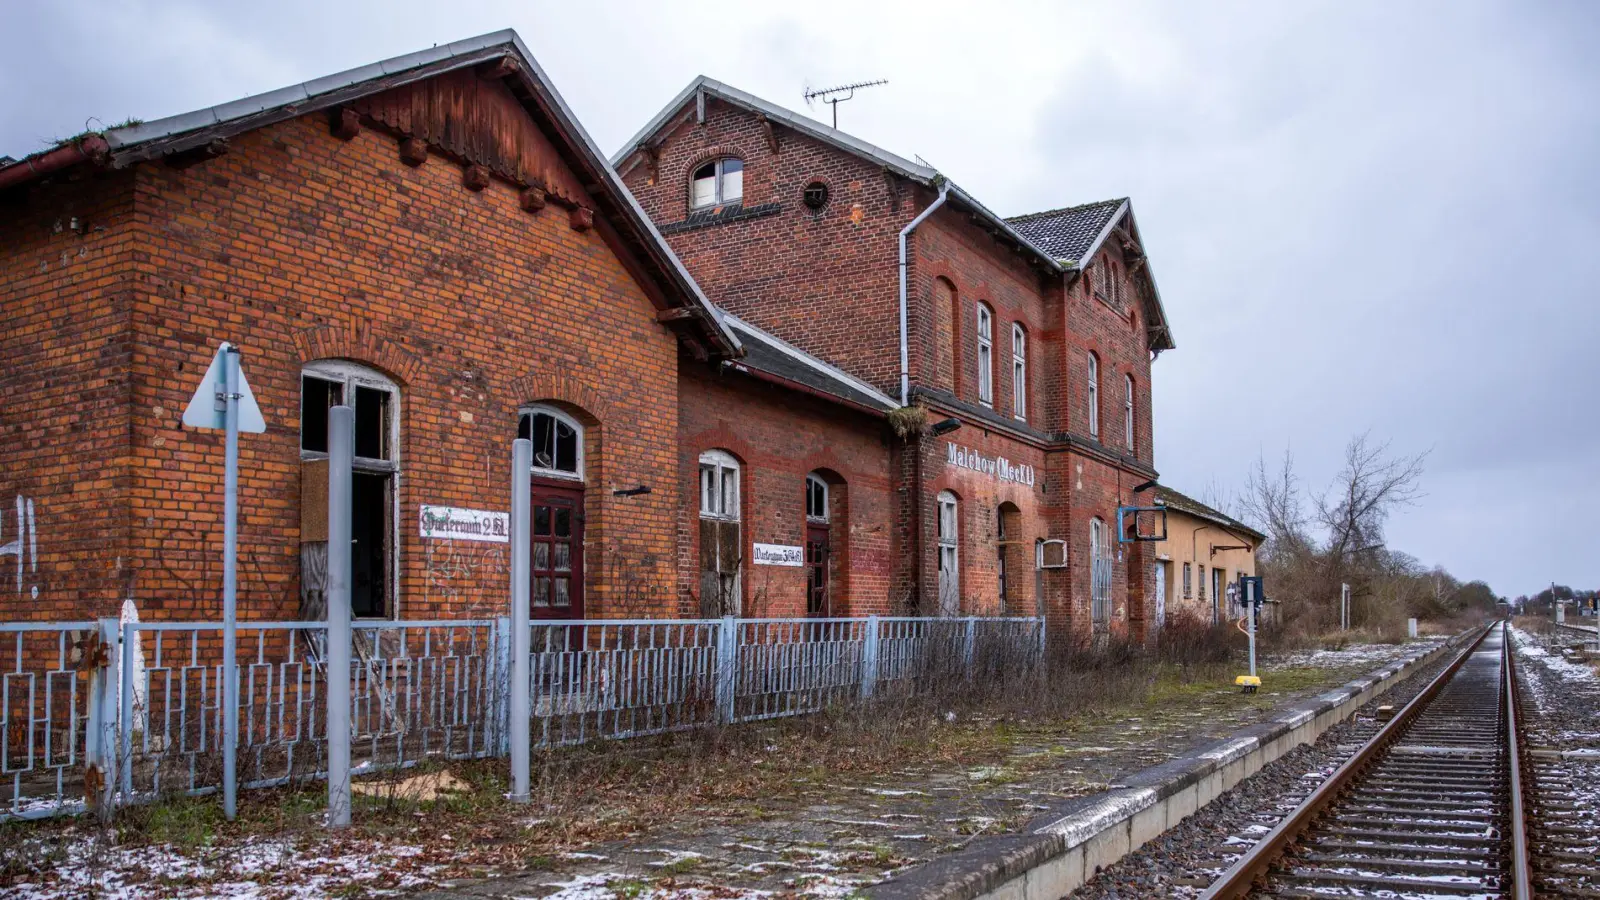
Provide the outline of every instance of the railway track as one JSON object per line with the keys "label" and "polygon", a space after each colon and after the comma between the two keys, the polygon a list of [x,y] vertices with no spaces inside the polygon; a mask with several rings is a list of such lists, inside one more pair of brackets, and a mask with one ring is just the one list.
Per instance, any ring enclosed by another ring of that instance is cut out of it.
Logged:
{"label": "railway track", "polygon": [[1439,676],[1201,895],[1205,900],[1250,897],[1532,898],[1533,893],[1523,797],[1524,755],[1519,736],[1519,706],[1511,641],[1505,624],[1487,627]]}

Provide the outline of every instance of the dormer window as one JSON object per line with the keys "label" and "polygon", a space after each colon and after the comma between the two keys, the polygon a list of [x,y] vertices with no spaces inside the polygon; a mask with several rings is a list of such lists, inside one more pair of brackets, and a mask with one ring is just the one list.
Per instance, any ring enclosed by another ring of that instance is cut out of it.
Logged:
{"label": "dormer window", "polygon": [[691,209],[716,206],[742,201],[743,165],[741,160],[734,158],[724,158],[706,163],[695,170],[692,178]]}

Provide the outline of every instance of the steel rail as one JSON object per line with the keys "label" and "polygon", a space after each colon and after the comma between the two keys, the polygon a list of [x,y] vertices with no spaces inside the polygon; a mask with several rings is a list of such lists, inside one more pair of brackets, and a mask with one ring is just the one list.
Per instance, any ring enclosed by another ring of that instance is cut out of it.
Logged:
{"label": "steel rail", "polygon": [[1525,815],[1521,756],[1520,701],[1517,689],[1513,647],[1508,624],[1505,628],[1503,646],[1504,668],[1504,680],[1506,695],[1506,732],[1510,785],[1510,812],[1511,872],[1514,900],[1529,900],[1533,898],[1531,867]]}
{"label": "steel rail", "polygon": [[1404,731],[1466,662],[1496,625],[1489,624],[1463,648],[1455,659],[1365,744],[1295,809],[1239,859],[1216,881],[1200,895],[1200,900],[1234,900],[1248,896],[1266,876],[1274,863],[1334,804],[1347,789]]}

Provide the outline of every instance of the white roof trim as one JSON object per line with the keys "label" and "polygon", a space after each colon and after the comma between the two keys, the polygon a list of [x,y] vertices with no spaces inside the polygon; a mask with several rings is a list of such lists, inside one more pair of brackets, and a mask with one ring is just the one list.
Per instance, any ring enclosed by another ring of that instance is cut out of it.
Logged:
{"label": "white roof trim", "polygon": [[[612,167],[620,166],[692,99],[708,94],[759,113],[820,141],[868,159],[919,183],[934,187],[943,177],[937,170],[908,160],[882,148],[783,107],[701,75],[696,78],[664,107],[611,158]],[[1003,219],[950,181],[953,193],[967,206],[1056,271],[1067,271],[1058,261],[1022,235]]]}
{"label": "white roof trim", "polygon": [[1130,209],[1131,201],[1125,198],[1084,253],[1084,259],[1072,261],[1076,267],[1080,269],[1087,265],[1099,251],[1118,223]]}
{"label": "white roof trim", "polygon": [[842,131],[702,75],[696,78],[664,107],[611,158],[613,166],[619,165],[630,155],[637,150],[689,100],[698,93],[707,94],[753,110],[817,139],[838,146],[874,160],[908,177],[930,184],[939,174],[936,170],[906,159]]}
{"label": "white roof trim", "polygon": [[877,401],[887,410],[899,409],[899,403],[877,389],[832,365],[725,311],[720,311],[721,315],[735,327],[744,331],[759,341],[775,348],[805,365],[847,385]]}

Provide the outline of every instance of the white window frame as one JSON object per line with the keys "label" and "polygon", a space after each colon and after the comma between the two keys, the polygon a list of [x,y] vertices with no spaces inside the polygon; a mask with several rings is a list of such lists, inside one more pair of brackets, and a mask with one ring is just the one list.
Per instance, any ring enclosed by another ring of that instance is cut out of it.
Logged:
{"label": "white window frame", "polygon": [[[819,524],[828,524],[830,520],[829,501],[829,484],[814,472],[806,476],[806,517],[808,522]],[[821,515],[813,514],[812,507],[813,491],[820,489]]]}
{"label": "white window frame", "polygon": [[[585,435],[583,425],[569,414],[558,408],[547,404],[533,404],[519,409],[518,418],[518,429],[520,433],[522,416],[549,415],[557,421],[573,429],[576,437],[575,471],[571,472],[538,465],[537,456],[540,448],[534,447],[532,457],[535,461],[531,466],[531,471],[535,476],[579,482],[584,482],[585,464]],[[530,420],[529,437],[533,434],[532,425]]]}
{"label": "white window frame", "polygon": [[959,545],[960,519],[959,512],[959,499],[952,491],[941,491],[937,496],[937,548],[940,564],[935,571],[951,571],[954,595],[951,604],[946,604],[941,583],[939,615],[959,615],[961,580]]}
{"label": "white window frame", "polygon": [[[729,156],[700,163],[691,171],[689,204],[691,209],[703,209],[742,201],[745,166],[741,158]],[[696,178],[695,174],[708,165],[713,166],[712,183],[712,194],[709,200],[697,201],[696,186],[701,179]],[[730,161],[738,163],[739,194],[730,198],[727,191],[729,174],[725,170],[725,164]]]}
{"label": "white window frame", "polygon": [[[735,522],[740,521],[741,464],[732,454],[722,450],[706,450],[699,455],[699,477],[700,517]],[[728,487],[731,479],[731,493]]]}
{"label": "white window frame", "polygon": [[1126,446],[1130,453],[1135,452],[1135,414],[1134,381],[1132,375],[1125,375],[1125,440]]}
{"label": "white window frame", "polygon": [[1089,435],[1098,439],[1099,433],[1098,370],[1099,366],[1098,357],[1091,351],[1088,355],[1088,373],[1087,394]]}
{"label": "white window frame", "polygon": [[[386,473],[390,475],[389,567],[390,607],[386,619],[400,619],[402,575],[401,504],[403,472],[401,462],[400,421],[402,414],[402,394],[398,384],[380,372],[368,366],[348,360],[327,359],[304,363],[301,368],[302,380],[306,375],[343,385],[343,405],[355,406],[355,388],[360,387],[385,391],[390,395],[390,413],[387,438],[389,453],[387,459],[352,456],[353,470]],[[328,459],[328,452],[300,450],[301,460]]]}
{"label": "white window frame", "polygon": [[1021,323],[1013,323],[1013,401],[1014,417],[1019,420],[1027,420],[1027,334]]}
{"label": "white window frame", "polygon": [[1090,521],[1091,596],[1091,621],[1098,624],[1108,623],[1110,619],[1112,576],[1111,558],[1107,528],[1104,520],[1094,516]]}
{"label": "white window frame", "polygon": [[987,305],[979,302],[976,313],[977,335],[978,395],[979,403],[988,407],[993,407],[992,323],[994,315]]}

